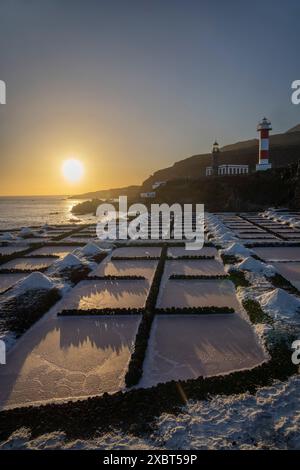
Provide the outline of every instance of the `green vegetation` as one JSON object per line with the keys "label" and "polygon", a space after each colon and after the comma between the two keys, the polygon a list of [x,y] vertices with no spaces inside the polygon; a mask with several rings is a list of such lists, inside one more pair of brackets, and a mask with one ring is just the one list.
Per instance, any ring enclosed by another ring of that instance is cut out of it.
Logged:
{"label": "green vegetation", "polygon": [[245,309],[249,317],[250,321],[254,324],[261,323],[265,323],[272,324],[273,322],[272,318],[264,312],[257,301],[252,299],[246,299],[242,301],[243,306]]}
{"label": "green vegetation", "polygon": [[116,260],[121,261],[145,261],[154,260],[158,260],[161,258],[158,256],[150,256],[152,255],[146,256],[123,256],[113,255],[111,258],[111,260],[116,261]]}
{"label": "green vegetation", "polygon": [[38,271],[42,273],[46,271],[48,268],[48,266],[44,267],[39,267],[39,269],[30,269],[14,268],[0,269],[0,274],[10,274],[19,273],[30,274],[30,273]]}
{"label": "green vegetation", "polygon": [[182,256],[175,257],[169,256],[166,258],[169,260],[211,260],[215,259],[215,256],[203,255],[184,255]]}
{"label": "green vegetation", "polygon": [[59,300],[61,296],[58,290],[54,288],[50,290],[34,290],[28,291],[16,297],[12,297],[2,303],[0,310],[0,320],[3,327],[8,330],[15,332],[18,336],[22,334],[31,326]]}
{"label": "green vegetation", "polygon": [[97,309],[65,309],[58,313],[58,316],[98,316],[107,315],[111,316],[116,315],[137,315],[143,313],[143,309],[133,308],[102,308]]}
{"label": "green vegetation", "polygon": [[181,315],[179,314],[186,315],[184,314],[196,315],[219,314],[230,314],[235,312],[233,308],[227,307],[205,306],[207,307],[189,307],[181,308],[177,307],[161,308],[155,310],[155,313],[160,314],[176,314]]}
{"label": "green vegetation", "polygon": [[240,271],[231,271],[229,277],[229,278],[235,285],[237,287],[241,286],[242,287],[246,287],[250,286],[250,284],[248,280],[246,279],[245,274],[244,272]]}
{"label": "green vegetation", "polygon": [[299,290],[295,287],[286,279],[281,275],[277,273],[273,276],[268,278],[269,280],[275,288],[280,288],[288,291],[290,293],[299,296],[300,294]]}
{"label": "green vegetation", "polygon": [[167,244],[162,249],[160,258],[156,268],[155,274],[152,283],[145,305],[145,309],[136,337],[134,350],[131,357],[125,379],[126,386],[129,387],[137,384],[142,376],[144,360],[150,335],[152,323],[154,318],[156,302],[159,291],[161,280],[167,255]]}
{"label": "green vegetation", "polygon": [[88,266],[80,266],[77,268],[66,268],[62,270],[59,272],[59,276],[69,281],[74,285],[83,280],[89,279],[88,276],[91,270]]}
{"label": "green vegetation", "polygon": [[143,276],[135,275],[110,275],[100,276],[94,275],[96,276],[90,276],[89,275],[88,280],[105,280],[103,281],[112,280],[119,280],[117,281],[124,280],[143,280],[147,279]]}
{"label": "green vegetation", "polygon": [[226,274],[222,275],[194,275],[176,274],[172,274],[169,279],[172,280],[216,280],[227,279],[231,278]]}
{"label": "green vegetation", "polygon": [[233,255],[231,255],[221,254],[221,258],[223,262],[224,266],[226,264],[235,264],[241,261],[240,260],[240,259]]}

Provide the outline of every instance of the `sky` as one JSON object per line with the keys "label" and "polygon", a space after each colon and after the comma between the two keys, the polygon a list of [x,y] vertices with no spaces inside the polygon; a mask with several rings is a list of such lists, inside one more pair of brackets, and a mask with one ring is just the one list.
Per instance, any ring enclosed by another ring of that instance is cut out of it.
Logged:
{"label": "sky", "polygon": [[[6,104],[0,106],[0,195],[30,195],[73,194],[140,183],[155,171],[191,155],[208,152],[215,138],[222,145],[256,137],[256,123],[265,115],[272,121],[274,133],[283,132],[300,122],[300,107],[291,103],[291,82],[300,78],[299,59],[300,30],[299,26],[300,4],[298,0],[267,0],[261,1],[217,0],[0,0],[0,79],[5,81],[7,89]],[[61,173],[62,163],[69,158],[79,159],[84,167],[84,175],[79,181],[70,183]]]}

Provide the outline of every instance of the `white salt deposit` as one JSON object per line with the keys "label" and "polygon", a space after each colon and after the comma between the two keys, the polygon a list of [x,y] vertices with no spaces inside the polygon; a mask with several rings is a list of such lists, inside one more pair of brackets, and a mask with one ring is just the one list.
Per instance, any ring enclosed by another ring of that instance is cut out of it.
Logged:
{"label": "white salt deposit", "polygon": [[255,273],[262,273],[268,276],[273,276],[276,272],[275,268],[271,265],[268,265],[250,256],[243,260],[243,261],[232,267],[232,270],[236,269],[254,272]]}
{"label": "white salt deposit", "polygon": [[57,272],[59,272],[66,269],[72,268],[79,267],[83,265],[83,261],[77,256],[74,254],[70,253],[62,259],[57,261],[53,266],[53,270]]}
{"label": "white salt deposit", "polygon": [[31,229],[27,227],[25,227],[21,229],[19,233],[19,236],[23,238],[24,237],[34,236],[35,234],[35,232]]}
{"label": "white salt deposit", "polygon": [[24,292],[31,290],[37,290],[39,289],[48,290],[52,289],[55,285],[51,279],[45,275],[39,272],[35,272],[30,274],[23,279],[20,280],[14,287],[12,291],[14,295],[19,295]]}
{"label": "white salt deposit", "polygon": [[226,255],[240,256],[244,257],[248,257],[255,252],[247,248],[243,245],[240,243],[234,242],[225,249],[220,252]]}
{"label": "white salt deposit", "polygon": [[95,244],[91,242],[87,244],[82,248],[80,250],[81,254],[88,257],[97,255],[103,252],[103,250]]}
{"label": "white salt deposit", "polygon": [[300,322],[300,299],[296,298],[294,295],[290,294],[282,289],[275,289],[270,292],[265,293],[258,297],[258,300],[264,310],[276,319],[281,319],[283,320]]}
{"label": "white salt deposit", "polygon": [[0,240],[5,241],[11,241],[15,240],[15,237],[9,232],[5,232],[7,233],[2,233],[0,236]]}
{"label": "white salt deposit", "polygon": [[0,449],[95,449],[112,450],[119,449],[174,450],[213,449],[211,450],[236,449],[254,450],[263,449],[300,449],[300,401],[299,397],[300,377],[295,376],[285,383],[277,383],[271,386],[263,388],[253,395],[247,394],[233,396],[229,397],[217,396],[208,401],[188,401],[179,414],[164,413],[156,419],[155,432],[149,437],[139,438],[129,433],[111,431],[92,439],[78,439],[71,441],[61,432],[55,432],[32,438],[29,430],[23,428],[16,431],[5,441],[0,445]]}
{"label": "white salt deposit", "polygon": [[99,240],[98,239],[94,241],[95,245],[96,243],[98,247],[105,251],[110,251],[114,248],[114,244],[111,241]]}

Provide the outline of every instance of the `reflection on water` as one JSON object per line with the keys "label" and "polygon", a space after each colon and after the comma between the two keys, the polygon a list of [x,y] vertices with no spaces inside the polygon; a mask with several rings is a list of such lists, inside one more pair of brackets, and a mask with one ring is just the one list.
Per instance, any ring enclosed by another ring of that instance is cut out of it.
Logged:
{"label": "reflection on water", "polygon": [[60,224],[72,222],[78,222],[95,221],[96,219],[92,215],[76,217],[71,212],[72,207],[83,200],[75,200],[67,199],[67,196],[52,196],[36,197],[32,197],[0,197],[0,229],[15,228],[26,226],[33,226],[42,225],[46,223],[51,224]]}
{"label": "reflection on water", "polygon": [[124,387],[124,377],[140,319],[139,315],[133,316],[91,318],[55,318],[47,322],[41,322],[21,338],[16,348],[9,353],[7,359],[7,364],[0,369],[0,407],[20,405],[49,400],[56,400],[72,398],[117,391]]}
{"label": "reflection on water", "polygon": [[162,315],[156,316],[153,324],[151,336],[143,369],[144,372],[140,386],[149,387],[161,382],[172,380],[182,380],[204,376],[211,376],[254,367],[266,359],[265,353],[257,340],[251,325],[238,315],[234,315],[198,316]]}
{"label": "reflection on water", "polygon": [[213,306],[220,307],[231,307],[238,311],[240,307],[239,303],[237,299],[233,284],[229,281],[225,280],[222,281],[210,280],[201,281],[197,280],[173,280],[166,283],[164,289],[160,291],[157,303],[159,308],[178,307],[176,308]]}
{"label": "reflection on water", "polygon": [[83,281],[74,288],[71,293],[64,298],[61,304],[62,309],[92,309],[115,308],[141,308],[144,306],[149,289],[149,281],[145,280],[140,280],[104,281]]}
{"label": "reflection on water", "polygon": [[105,258],[90,275],[93,276],[141,276],[145,278],[149,281],[151,281],[154,275],[156,267],[158,262],[151,260],[113,260]]}

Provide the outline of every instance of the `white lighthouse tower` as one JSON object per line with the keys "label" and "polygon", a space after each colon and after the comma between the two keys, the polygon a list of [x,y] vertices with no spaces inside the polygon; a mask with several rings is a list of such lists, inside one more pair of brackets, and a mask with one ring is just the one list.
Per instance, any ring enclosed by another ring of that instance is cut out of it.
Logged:
{"label": "white lighthouse tower", "polygon": [[257,130],[259,133],[259,161],[256,167],[256,171],[263,171],[271,168],[273,166],[269,162],[269,131],[272,130],[271,124],[272,123],[265,118],[257,125]]}

